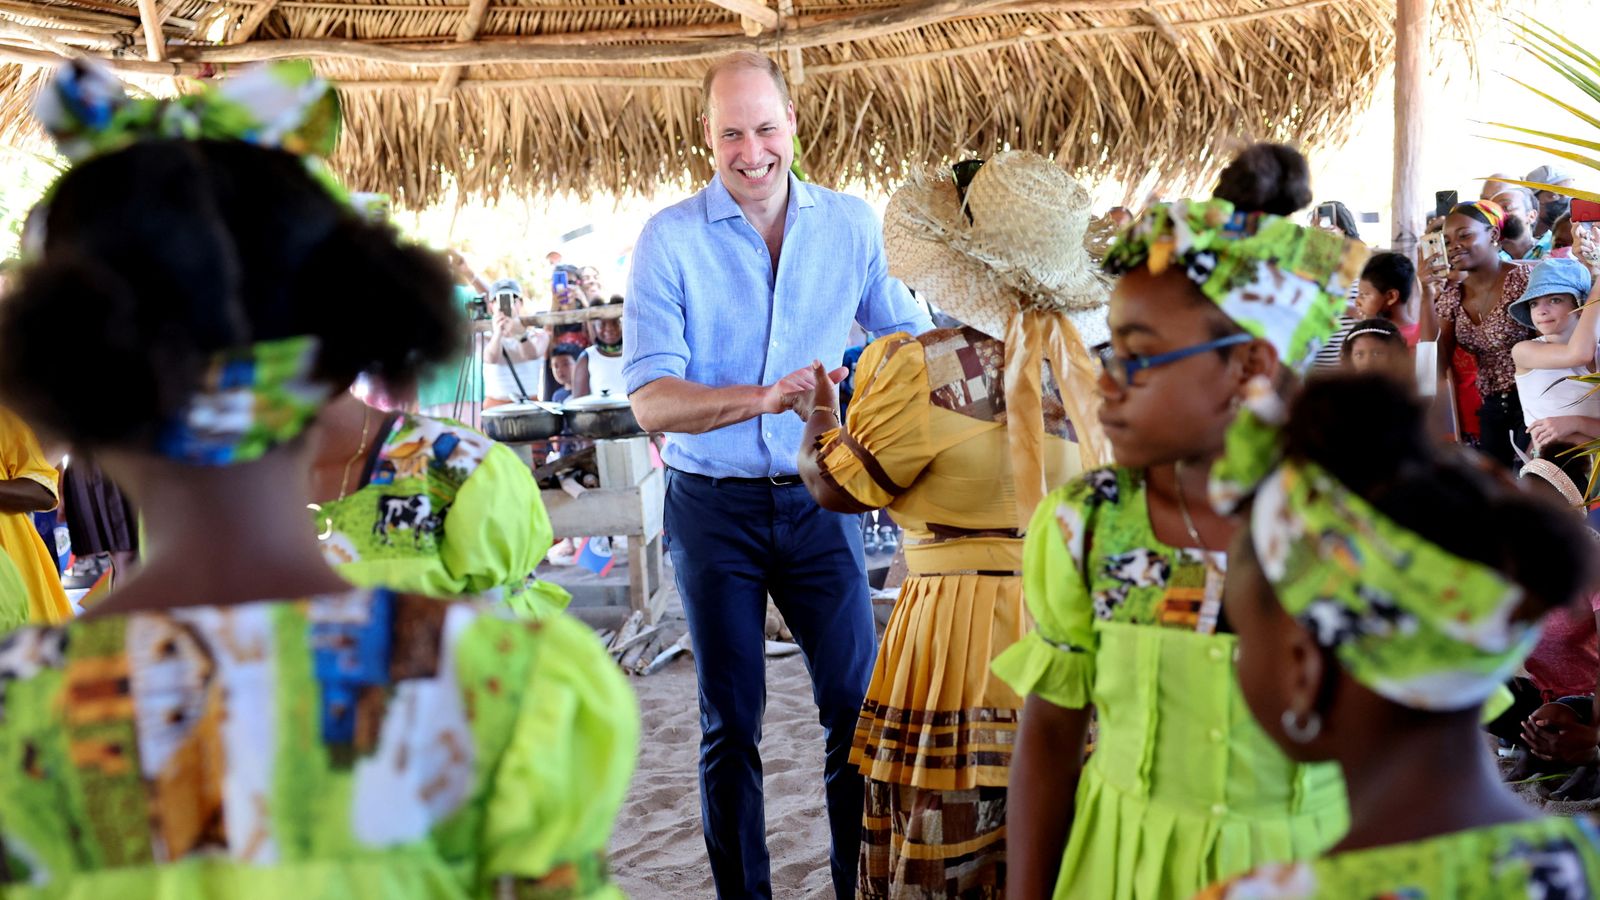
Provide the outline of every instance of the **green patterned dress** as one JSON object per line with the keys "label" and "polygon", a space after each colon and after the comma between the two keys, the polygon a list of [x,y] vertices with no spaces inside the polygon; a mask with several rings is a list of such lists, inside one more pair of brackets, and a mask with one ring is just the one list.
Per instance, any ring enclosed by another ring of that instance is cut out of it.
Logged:
{"label": "green patterned dress", "polygon": [[1547,818],[1462,831],[1413,842],[1342,853],[1307,862],[1268,865],[1202,892],[1195,900],[1519,900],[1586,900],[1600,895],[1600,835],[1589,820]]}
{"label": "green patterned dress", "polygon": [[506,602],[522,616],[536,618],[566,608],[571,596],[559,586],[537,579],[533,574],[552,544],[553,532],[530,469],[508,448],[458,421],[403,414],[394,419],[363,473],[362,487],[340,500],[326,504],[316,513],[324,556],[351,584],[381,586],[438,597],[466,596]]}
{"label": "green patterned dress", "polygon": [[1346,798],[1336,766],[1299,766],[1285,757],[1252,718],[1239,690],[1234,667],[1235,636],[1217,632],[1225,557],[1166,546],[1152,532],[1142,474],[1117,467],[1088,473],[1044,498],[1030,526],[1024,553],[1024,594],[1037,628],[994,661],[994,671],[1021,695],[1035,695],[1062,708],[1094,708],[1098,717],[1098,741],[1079,782],[1073,823],[1054,897],[1097,900],[1186,897],[1208,885],[1266,862],[1313,858],[1337,841],[1347,827]]}
{"label": "green patterned dress", "polygon": [[505,608],[362,589],[341,596],[93,617],[54,628],[23,628],[0,639],[0,895],[12,900],[59,898],[280,900],[284,898],[620,898],[607,879],[603,853],[632,770],[639,731],[631,690],[591,632],[562,614],[537,622],[515,621]]}

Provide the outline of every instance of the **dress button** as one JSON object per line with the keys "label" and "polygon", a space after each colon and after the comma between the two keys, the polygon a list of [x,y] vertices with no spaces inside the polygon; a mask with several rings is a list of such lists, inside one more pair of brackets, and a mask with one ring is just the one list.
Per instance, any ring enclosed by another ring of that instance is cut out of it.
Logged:
{"label": "dress button", "polygon": [[1218,803],[1211,806],[1211,813],[1215,816],[1222,816],[1227,812],[1227,808],[1224,804]]}
{"label": "dress button", "polygon": [[1209,734],[1211,740],[1216,743],[1222,742],[1224,735],[1221,729],[1212,728]]}

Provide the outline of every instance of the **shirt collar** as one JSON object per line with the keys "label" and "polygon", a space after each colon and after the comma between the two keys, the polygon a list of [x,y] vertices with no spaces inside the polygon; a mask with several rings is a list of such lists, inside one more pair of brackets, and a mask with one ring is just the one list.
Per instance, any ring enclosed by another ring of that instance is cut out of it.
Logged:
{"label": "shirt collar", "polygon": [[[708,222],[715,222],[741,216],[742,212],[737,202],[730,194],[718,172],[706,189],[706,214]],[[788,174],[791,208],[805,209],[815,206],[815,199],[809,188],[791,172]]]}

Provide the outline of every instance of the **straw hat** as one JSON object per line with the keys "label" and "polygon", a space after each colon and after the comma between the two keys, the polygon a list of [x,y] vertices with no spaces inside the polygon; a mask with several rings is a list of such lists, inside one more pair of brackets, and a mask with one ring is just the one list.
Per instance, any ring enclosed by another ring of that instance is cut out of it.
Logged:
{"label": "straw hat", "polygon": [[1105,340],[1108,285],[1083,245],[1090,220],[1090,195],[1068,174],[1045,157],[1025,152],[1005,152],[979,167],[965,193],[965,210],[951,170],[915,175],[890,198],[884,221],[885,248],[890,272],[951,316],[984,333],[1003,340],[1010,320],[1018,309],[1059,310],[1072,320],[1087,346]]}

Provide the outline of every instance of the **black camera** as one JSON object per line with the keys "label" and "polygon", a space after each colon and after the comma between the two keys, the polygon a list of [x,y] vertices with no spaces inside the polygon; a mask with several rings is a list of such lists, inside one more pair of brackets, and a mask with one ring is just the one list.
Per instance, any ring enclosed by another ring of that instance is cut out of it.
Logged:
{"label": "black camera", "polygon": [[466,307],[471,321],[486,321],[491,319],[491,314],[488,305],[486,294],[476,294],[467,302]]}

